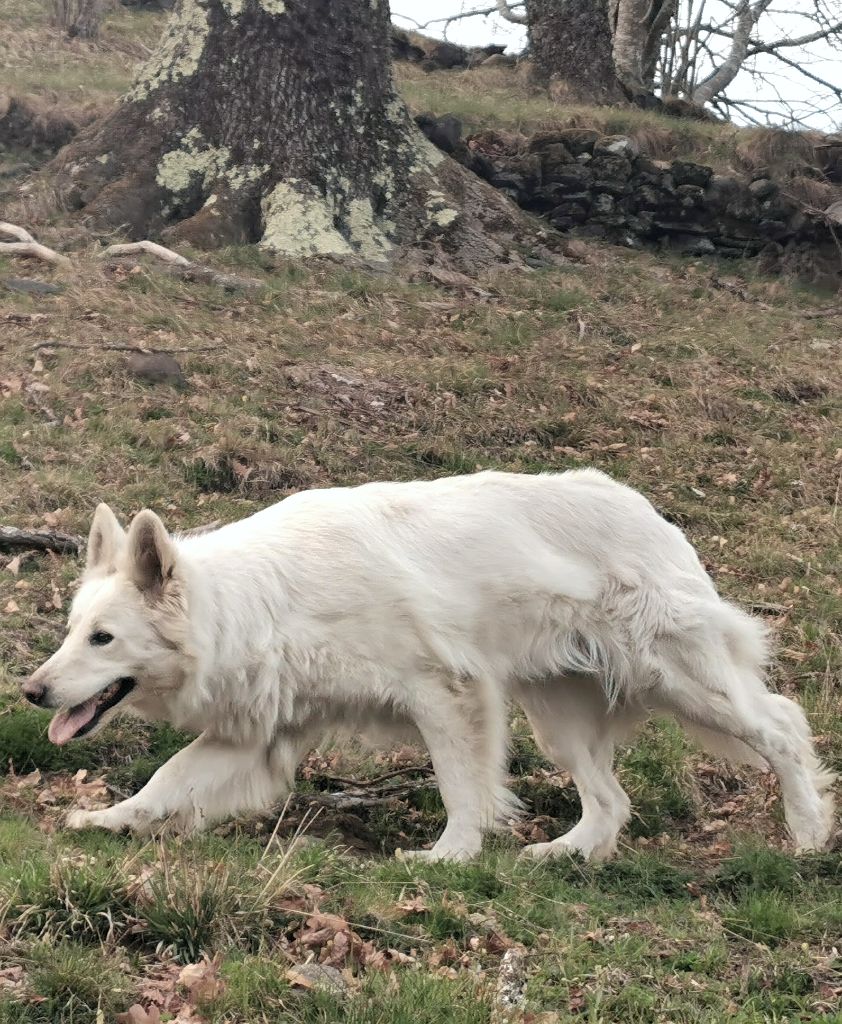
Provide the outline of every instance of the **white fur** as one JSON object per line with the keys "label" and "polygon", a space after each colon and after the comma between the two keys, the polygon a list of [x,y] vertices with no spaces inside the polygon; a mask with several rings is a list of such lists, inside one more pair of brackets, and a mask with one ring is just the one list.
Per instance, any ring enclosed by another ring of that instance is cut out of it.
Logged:
{"label": "white fur", "polygon": [[[243,521],[192,538],[170,538],[152,512],[140,513],[126,536],[103,505],[93,521],[89,569],[75,601],[65,644],[32,678],[47,686],[52,707],[80,704],[118,677],[133,676],[138,687],[123,704],[139,714],[202,734],[161,768],[141,793],[104,811],[73,813],[69,825],[145,829],[168,817],[187,829],[270,804],[289,790],[298,760],[328,733],[407,730],[428,746],[448,815],[447,827],[428,857],[464,858],[479,851],[482,832],[517,811],[505,784],[506,702],[511,696],[523,705],[544,752],[571,771],[582,798],[582,820],[566,837],[527,849],[539,857],[575,850],[590,858],[608,857],[629,814],[629,801],[612,772],[613,745],[652,709],[671,711],[738,756],[760,755],[781,778],[789,827],[799,848],[822,848],[831,833],[830,775],[819,766],[804,715],[794,703],[768,692],[763,682],[765,639],[760,624],[719,598],[690,544],[641,495],[594,470],[535,476],[488,472],[430,482],[381,483],[300,493]],[[105,648],[87,642],[93,629],[105,629],[116,638]]]}

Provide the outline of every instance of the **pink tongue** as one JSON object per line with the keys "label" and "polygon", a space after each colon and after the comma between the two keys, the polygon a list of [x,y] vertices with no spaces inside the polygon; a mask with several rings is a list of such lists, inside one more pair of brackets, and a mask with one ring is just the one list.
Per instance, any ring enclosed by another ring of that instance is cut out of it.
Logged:
{"label": "pink tongue", "polygon": [[85,703],[70,710],[62,710],[55,715],[50,722],[48,732],[48,737],[51,742],[57,745],[62,745],[69,741],[77,732],[81,728],[93,718],[97,705],[97,698],[91,698]]}

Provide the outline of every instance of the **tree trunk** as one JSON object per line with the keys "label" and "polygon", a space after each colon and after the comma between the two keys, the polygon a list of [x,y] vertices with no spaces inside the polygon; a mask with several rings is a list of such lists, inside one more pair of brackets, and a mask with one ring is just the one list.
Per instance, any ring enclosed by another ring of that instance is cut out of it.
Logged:
{"label": "tree trunk", "polygon": [[531,50],[538,79],[547,84],[562,83],[571,100],[585,103],[606,104],[622,102],[626,97],[614,65],[612,54],[612,32],[604,0],[529,0],[527,6]]}
{"label": "tree trunk", "polygon": [[[206,247],[254,241],[287,256],[334,255],[381,263],[411,245],[447,250],[455,264],[491,264],[507,257],[505,237],[534,233],[531,223],[500,194],[441,154],[421,135],[394,89],[391,77],[388,0],[179,0],[161,42],[132,89],[113,113],[82,132],[47,169],[62,198],[99,230],[122,230],[134,239],[158,236]],[[490,237],[497,228],[505,234],[503,243]]]}
{"label": "tree trunk", "polygon": [[528,5],[531,44],[538,76],[546,82],[562,81],[570,98],[587,103],[611,104],[628,100],[643,106],[660,106],[653,92],[656,61],[662,35],[677,4],[677,0],[529,0]]}

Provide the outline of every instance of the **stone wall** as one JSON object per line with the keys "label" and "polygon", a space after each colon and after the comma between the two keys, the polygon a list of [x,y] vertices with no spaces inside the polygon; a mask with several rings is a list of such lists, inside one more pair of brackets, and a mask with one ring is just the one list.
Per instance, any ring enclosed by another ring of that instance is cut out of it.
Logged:
{"label": "stone wall", "polygon": [[680,160],[661,162],[648,158],[630,137],[605,137],[596,130],[572,127],[538,133],[529,138],[488,131],[462,140],[458,118],[421,115],[416,119],[431,141],[503,191],[525,209],[544,217],[557,229],[630,247],[657,246],[693,255],[715,254],[738,257],[763,255],[765,259],[826,284],[842,282],[842,252],[834,236],[842,236],[842,202],[822,212],[810,211],[767,171],[759,170],[747,177],[715,173],[711,167]]}

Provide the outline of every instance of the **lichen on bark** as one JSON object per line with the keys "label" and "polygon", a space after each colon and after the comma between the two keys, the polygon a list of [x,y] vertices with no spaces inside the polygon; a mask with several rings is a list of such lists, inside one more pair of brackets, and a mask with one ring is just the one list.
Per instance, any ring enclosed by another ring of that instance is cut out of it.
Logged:
{"label": "lichen on bark", "polygon": [[516,232],[525,220],[501,195],[448,160],[419,132],[393,87],[390,62],[388,4],[361,0],[179,0],[159,46],[116,111],[80,134],[49,168],[68,204],[82,213],[94,228],[121,229],[130,237],[160,237],[208,246],[248,240],[288,256],[332,255],[382,263],[410,247],[436,245],[458,262],[459,232],[465,230],[474,251],[484,218]]}

